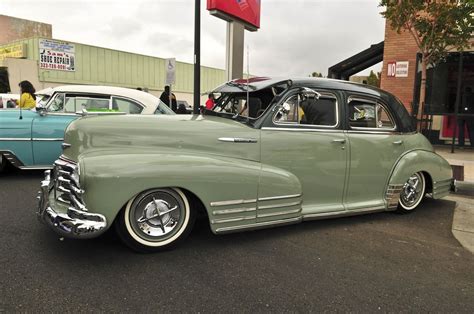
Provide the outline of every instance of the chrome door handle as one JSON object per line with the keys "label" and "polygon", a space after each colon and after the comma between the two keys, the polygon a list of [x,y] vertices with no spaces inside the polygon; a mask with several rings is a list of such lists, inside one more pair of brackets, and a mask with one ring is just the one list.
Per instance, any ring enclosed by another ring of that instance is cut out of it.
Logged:
{"label": "chrome door handle", "polygon": [[331,141],[334,143],[338,143],[343,144],[347,141],[344,139],[335,139]]}
{"label": "chrome door handle", "polygon": [[400,145],[404,142],[402,140],[399,140],[392,143],[395,145]]}

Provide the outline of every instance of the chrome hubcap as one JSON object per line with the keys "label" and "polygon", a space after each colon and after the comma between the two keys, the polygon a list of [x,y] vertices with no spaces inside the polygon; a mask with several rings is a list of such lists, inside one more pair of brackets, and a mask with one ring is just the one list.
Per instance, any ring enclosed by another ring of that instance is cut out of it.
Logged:
{"label": "chrome hubcap", "polygon": [[423,186],[422,179],[420,174],[416,173],[410,177],[408,181],[404,184],[403,189],[401,195],[401,201],[406,207],[410,207],[416,204],[423,195]]}
{"label": "chrome hubcap", "polygon": [[163,191],[157,191],[146,196],[139,200],[134,210],[132,224],[134,225],[134,229],[140,233],[146,238],[153,239],[158,239],[167,238],[177,230],[182,222],[184,215],[182,211],[182,204],[172,195]]}

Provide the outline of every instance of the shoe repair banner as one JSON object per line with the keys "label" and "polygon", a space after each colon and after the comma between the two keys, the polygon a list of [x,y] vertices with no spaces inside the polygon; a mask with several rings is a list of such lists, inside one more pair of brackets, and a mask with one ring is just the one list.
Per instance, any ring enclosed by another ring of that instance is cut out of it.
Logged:
{"label": "shoe repair banner", "polygon": [[250,26],[250,30],[255,31],[260,28],[260,13],[261,5],[260,0],[207,0],[207,8],[212,14],[217,16],[226,20],[239,20]]}
{"label": "shoe repair banner", "polygon": [[47,39],[39,39],[39,61],[41,69],[45,69],[65,71],[75,71],[75,45],[70,43]]}

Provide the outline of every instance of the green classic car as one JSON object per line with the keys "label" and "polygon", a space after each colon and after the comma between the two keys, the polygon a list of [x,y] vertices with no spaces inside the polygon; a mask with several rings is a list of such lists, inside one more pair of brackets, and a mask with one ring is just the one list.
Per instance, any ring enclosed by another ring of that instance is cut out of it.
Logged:
{"label": "green classic car", "polygon": [[201,115],[85,117],[72,122],[66,131],[63,155],[55,163],[54,170],[46,172],[40,193],[38,215],[60,235],[73,238],[93,238],[114,226],[123,242],[137,251],[154,251],[174,246],[188,235],[198,214],[206,215],[213,233],[218,234],[298,223],[305,220],[318,219],[392,210],[412,212],[426,195],[436,199],[446,196],[453,184],[451,166],[436,153],[425,137],[417,132],[406,109],[393,95],[376,88],[342,81],[322,79],[285,79],[253,78],[249,80],[235,80],[218,87],[214,92],[218,97],[215,107]]}

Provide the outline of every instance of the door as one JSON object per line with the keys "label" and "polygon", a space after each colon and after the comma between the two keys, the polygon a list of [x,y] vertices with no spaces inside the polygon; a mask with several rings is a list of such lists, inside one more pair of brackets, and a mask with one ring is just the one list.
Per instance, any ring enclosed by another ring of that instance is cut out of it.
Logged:
{"label": "door", "polygon": [[[262,149],[262,163],[277,167],[290,172],[298,178],[302,186],[303,197],[302,214],[309,216],[327,212],[343,211],[343,196],[346,173],[347,150],[346,136],[340,126],[338,99],[334,93],[320,91],[312,95],[306,95],[298,91],[294,91],[288,95],[276,109],[262,129],[261,135]],[[281,207],[274,210],[281,211]]]}
{"label": "door", "polygon": [[57,158],[61,155],[62,149],[61,145],[64,139],[64,133],[69,123],[78,117],[75,112],[73,104],[74,99],[66,96],[62,93],[56,93],[47,106],[46,111],[41,114],[36,115],[33,121],[32,128],[32,142],[34,165],[37,166],[51,166]]}
{"label": "door", "polygon": [[385,208],[385,192],[390,173],[395,163],[404,151],[403,136],[397,133],[397,128],[393,115],[387,106],[379,100],[365,97],[348,97],[347,110],[348,129],[347,134],[350,150],[348,183],[344,203],[348,210],[376,210]]}

